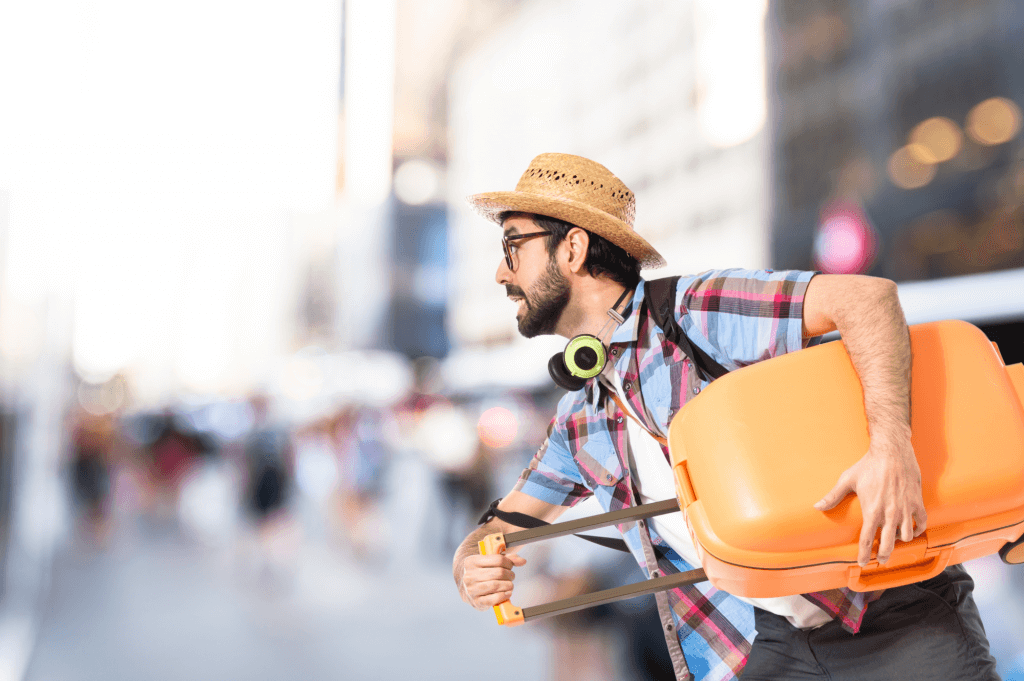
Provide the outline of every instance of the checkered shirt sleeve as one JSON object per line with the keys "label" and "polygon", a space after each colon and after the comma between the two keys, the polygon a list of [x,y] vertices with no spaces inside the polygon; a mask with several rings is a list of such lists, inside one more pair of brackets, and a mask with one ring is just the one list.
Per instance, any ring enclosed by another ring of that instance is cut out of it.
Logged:
{"label": "checkered shirt sleeve", "polygon": [[[514,487],[514,491],[519,491],[550,504],[571,507],[591,495],[567,445],[567,429],[555,418],[549,426],[547,437],[522,474]],[[562,399],[570,398],[571,394]]]}
{"label": "checkered shirt sleeve", "polygon": [[816,272],[726,269],[707,271],[693,277],[680,279],[676,301],[680,325],[690,338],[726,368],[731,370],[815,344],[821,339],[802,339],[803,300],[809,283]]}

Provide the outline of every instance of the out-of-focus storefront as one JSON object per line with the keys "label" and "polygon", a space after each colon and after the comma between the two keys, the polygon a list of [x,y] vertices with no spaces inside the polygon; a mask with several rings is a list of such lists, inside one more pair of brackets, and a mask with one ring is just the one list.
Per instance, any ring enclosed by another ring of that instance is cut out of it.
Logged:
{"label": "out-of-focus storefront", "polygon": [[1024,20],[1018,3],[1006,0],[937,3],[914,0],[863,3],[835,0],[823,3],[777,2],[771,5],[768,36],[772,164],[772,261],[775,266],[882,275],[898,282],[910,322],[958,317],[981,325],[1000,346],[1007,363],[1024,360],[1024,147],[1021,134],[1024,99],[1024,56],[1019,47],[1024,36]]}

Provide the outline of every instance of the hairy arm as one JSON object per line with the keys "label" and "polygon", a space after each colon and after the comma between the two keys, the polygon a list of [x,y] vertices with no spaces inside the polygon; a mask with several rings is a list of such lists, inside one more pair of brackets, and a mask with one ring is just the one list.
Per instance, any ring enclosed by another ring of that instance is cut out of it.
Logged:
{"label": "hairy arm", "polygon": [[911,355],[908,329],[894,283],[886,279],[848,275],[817,275],[811,279],[804,301],[804,336],[808,338],[838,329],[862,385],[870,439],[869,449],[863,458],[841,475],[836,485],[814,508],[825,511],[834,507],[851,492],[858,494],[864,519],[859,544],[858,562],[863,566],[870,560],[872,544],[878,528],[882,528],[877,556],[880,563],[886,563],[893,549],[897,533],[902,541],[908,541],[926,530],[927,517],[922,498],[920,469],[911,444],[910,411],[910,381]]}
{"label": "hairy arm", "polygon": [[[478,542],[488,535],[500,532],[508,533],[523,529],[494,518],[487,523],[470,533],[456,551],[453,562],[453,576],[462,599],[477,609],[482,610],[511,599],[514,576],[513,567],[520,567],[527,561],[516,553],[514,548],[498,555],[479,555]],[[522,513],[553,523],[567,508],[550,504],[520,492],[513,491],[503,498],[498,507],[501,511]]]}

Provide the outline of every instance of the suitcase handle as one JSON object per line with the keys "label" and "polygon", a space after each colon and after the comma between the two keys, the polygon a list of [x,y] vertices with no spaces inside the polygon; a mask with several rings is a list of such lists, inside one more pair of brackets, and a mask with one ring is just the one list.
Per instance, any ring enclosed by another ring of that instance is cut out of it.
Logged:
{"label": "suitcase handle", "polygon": [[[507,548],[514,547],[546,539],[575,534],[581,530],[594,529],[638,521],[666,514],[680,512],[679,501],[676,498],[634,506],[555,524],[544,525],[506,534],[499,532],[485,536],[478,544],[480,555],[495,555],[505,552]],[[499,625],[515,626],[523,623],[528,619],[575,611],[582,608],[671,588],[707,580],[702,569],[679,575],[650,580],[646,583],[611,589],[559,601],[542,606],[519,608],[507,601],[492,607]],[[585,540],[593,538],[576,534]],[[651,586],[655,581],[662,587]]]}
{"label": "suitcase handle", "polygon": [[[515,606],[508,600],[492,607],[499,625],[516,626],[524,622],[523,610]],[[506,548],[504,534],[499,532],[487,536],[478,542],[479,550],[481,555],[496,555],[504,552]]]}
{"label": "suitcase handle", "polygon": [[684,509],[696,501],[696,495],[689,475],[687,461],[683,459],[673,467],[677,494],[681,503],[680,506]]}
{"label": "suitcase handle", "polygon": [[947,547],[923,562],[891,569],[882,568],[868,572],[858,565],[850,566],[848,574],[848,586],[851,590],[859,592],[871,591],[907,585],[926,580],[938,575],[946,568],[952,555],[953,547]]}

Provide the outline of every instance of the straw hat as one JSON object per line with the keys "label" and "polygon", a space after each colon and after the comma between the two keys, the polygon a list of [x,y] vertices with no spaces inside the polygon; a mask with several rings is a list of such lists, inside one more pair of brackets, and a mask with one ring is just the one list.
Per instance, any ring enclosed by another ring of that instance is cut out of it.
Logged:
{"label": "straw hat", "polygon": [[560,219],[601,236],[622,248],[640,262],[642,268],[662,267],[666,264],[662,256],[645,240],[634,231],[635,197],[623,183],[602,165],[582,157],[557,153],[545,153],[534,158],[516,186],[515,191],[478,194],[467,199],[480,215],[497,223],[501,214],[508,211],[526,212]]}

